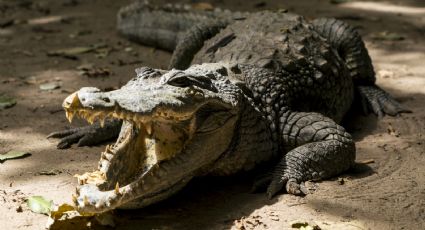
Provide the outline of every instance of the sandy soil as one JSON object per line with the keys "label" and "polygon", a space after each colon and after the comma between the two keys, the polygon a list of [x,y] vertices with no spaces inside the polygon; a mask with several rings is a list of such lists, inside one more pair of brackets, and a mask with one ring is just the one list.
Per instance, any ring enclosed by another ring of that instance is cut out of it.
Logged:
{"label": "sandy soil", "polygon": [[[229,1],[211,1],[214,6],[239,10],[254,10],[284,8],[311,18],[324,16],[341,18],[358,27],[365,40],[373,60],[378,77],[378,84],[388,91],[414,113],[378,120],[373,116],[350,116],[346,122],[356,141],[358,165],[352,171],[332,180],[307,184],[316,191],[303,198],[283,194],[271,200],[266,199],[265,194],[250,194],[249,190],[252,178],[248,176],[225,178],[204,178],[195,181],[173,198],[142,210],[116,212],[118,229],[289,229],[292,221],[306,221],[317,224],[323,229],[425,229],[425,65],[425,2],[421,0],[358,2],[335,5],[326,0],[291,0],[281,1],[273,0],[249,2],[241,0]],[[84,86],[95,86],[105,89],[120,86],[133,76],[133,69],[138,66],[148,66],[165,68],[170,57],[169,53],[131,43],[118,36],[115,31],[115,15],[118,8],[130,1],[97,0],[77,1],[68,0],[16,1],[0,0],[0,92],[16,98],[18,102],[14,107],[0,111],[0,154],[12,150],[30,151],[31,156],[23,159],[11,160],[0,164],[0,229],[44,229],[47,217],[30,212],[23,201],[27,196],[40,195],[53,199],[55,203],[69,202],[77,181],[72,175],[93,170],[96,166],[103,146],[56,150],[56,139],[49,140],[44,137],[49,133],[69,126],[61,109],[61,103],[68,94]],[[92,52],[76,55],[78,59],[46,56],[52,50],[100,44],[106,45],[106,49],[98,50],[98,56],[107,49],[111,51],[107,56],[99,58]],[[113,75],[93,77],[81,76],[76,67],[88,63],[109,70]],[[399,41],[384,41],[376,39],[377,33],[388,31],[401,35],[406,39]],[[39,90],[40,83],[60,82],[61,88],[49,91]],[[57,175],[40,175],[40,171],[61,170]],[[68,227],[75,229],[84,228],[83,224]],[[83,125],[81,121],[72,126]]]}

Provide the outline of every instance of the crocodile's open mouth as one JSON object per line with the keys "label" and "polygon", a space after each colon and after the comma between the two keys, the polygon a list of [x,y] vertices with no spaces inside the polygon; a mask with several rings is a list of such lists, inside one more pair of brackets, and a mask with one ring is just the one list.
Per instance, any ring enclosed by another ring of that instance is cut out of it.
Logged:
{"label": "crocodile's open mouth", "polygon": [[[124,110],[119,105],[112,108],[87,108],[81,105],[77,94],[68,96],[63,106],[70,121],[76,115],[92,123],[98,120],[102,125],[107,118],[121,119],[123,123],[118,139],[114,144],[108,145],[101,155],[98,170],[77,176],[80,187],[87,190],[83,197],[77,189],[77,196],[72,196],[75,204],[84,203],[97,205],[99,198],[98,192],[108,193],[112,192],[119,196],[134,189],[136,182],[138,191],[133,191],[135,199],[153,196],[161,197],[161,193],[173,194],[170,190],[177,190],[186,184],[199,164],[189,163],[186,159],[194,159],[193,155],[200,156],[197,152],[186,149],[187,146],[205,138],[218,129],[229,124],[234,120],[232,115],[223,119],[219,126],[205,120],[211,120],[211,114],[216,114],[212,105],[208,105],[208,111],[204,111],[203,105],[190,112],[178,113],[158,109],[148,114],[136,113]],[[141,207],[140,203],[125,202],[119,205],[120,208],[126,208]],[[226,109],[219,105],[215,105],[217,110]],[[223,137],[224,141],[228,142],[227,138]],[[113,194],[108,196],[114,198]],[[196,166],[192,170],[192,165]],[[215,156],[211,155],[206,158]],[[220,120],[216,118],[212,120]],[[192,137],[196,134],[196,138]]]}
{"label": "crocodile's open mouth", "polygon": [[168,116],[164,113],[155,114],[154,116],[142,116],[129,112],[117,110],[110,112],[97,112],[84,109],[74,111],[66,111],[70,114],[76,114],[90,122],[98,120],[102,123],[109,117],[117,119],[123,120],[123,125],[119,136],[115,144],[107,145],[104,151],[102,152],[98,170],[94,172],[84,174],[77,177],[80,185],[88,183],[95,184],[102,190],[108,190],[119,187],[121,185],[126,185],[147,173],[154,166],[158,165],[162,162],[173,158],[176,154],[180,153],[193,133],[192,127],[195,119],[187,113],[185,116]]}

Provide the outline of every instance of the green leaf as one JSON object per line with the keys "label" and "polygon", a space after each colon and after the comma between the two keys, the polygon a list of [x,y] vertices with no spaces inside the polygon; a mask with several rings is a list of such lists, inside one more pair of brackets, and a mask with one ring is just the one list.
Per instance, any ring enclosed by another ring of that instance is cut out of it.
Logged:
{"label": "green leaf", "polygon": [[9,108],[14,106],[17,103],[15,99],[11,97],[3,95],[0,95],[0,110],[3,109]]}
{"label": "green leaf", "polygon": [[27,204],[31,211],[42,214],[49,214],[51,211],[53,203],[51,200],[46,200],[44,197],[40,196],[32,196],[27,199]]}
{"label": "green leaf", "polygon": [[27,152],[11,150],[11,151],[8,152],[4,154],[0,154],[0,163],[2,163],[7,160],[12,159],[22,158],[28,156],[32,155],[31,154]]}

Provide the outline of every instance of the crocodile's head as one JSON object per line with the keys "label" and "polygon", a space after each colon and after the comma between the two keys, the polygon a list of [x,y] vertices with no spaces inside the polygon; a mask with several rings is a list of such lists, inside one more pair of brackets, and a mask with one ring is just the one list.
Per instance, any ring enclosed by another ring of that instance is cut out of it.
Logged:
{"label": "crocodile's head", "polygon": [[136,69],[137,77],[118,90],[103,92],[95,88],[83,88],[66,98],[63,105],[70,120],[76,114],[91,122],[111,118],[123,120],[123,125],[116,143],[107,146],[101,157],[98,170],[79,176],[79,186],[73,200],[79,209],[86,212],[101,212],[116,208],[139,208],[163,199],[175,193],[181,188],[195,175],[206,173],[212,164],[230,148],[236,124],[239,118],[241,91],[226,78],[227,72],[225,68],[216,64],[205,64],[192,67],[184,71],[172,70],[168,72],[146,68]]}

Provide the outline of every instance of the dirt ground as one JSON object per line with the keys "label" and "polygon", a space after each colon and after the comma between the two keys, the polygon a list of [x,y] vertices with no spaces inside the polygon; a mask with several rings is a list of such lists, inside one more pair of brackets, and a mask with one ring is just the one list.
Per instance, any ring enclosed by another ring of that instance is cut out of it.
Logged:
{"label": "dirt ground", "polygon": [[[203,178],[195,181],[173,198],[142,210],[116,212],[118,229],[290,229],[293,221],[305,221],[319,225],[323,229],[425,229],[425,223],[425,49],[425,1],[419,0],[404,1],[398,0],[363,2],[356,1],[345,4],[331,4],[329,0],[295,0],[235,1],[211,0],[214,6],[236,10],[254,10],[285,8],[310,18],[323,17],[336,17],[347,21],[357,27],[365,40],[374,64],[379,84],[412,112],[398,117],[386,117],[380,120],[372,115],[366,116],[356,115],[348,117],[346,125],[355,138],[357,149],[357,166],[351,171],[332,180],[307,184],[316,191],[304,198],[283,194],[269,201],[264,194],[250,194],[251,176],[239,176],[227,178]],[[46,134],[69,126],[60,105],[67,95],[83,86],[94,86],[104,89],[110,89],[121,85],[134,76],[134,68],[140,66],[166,68],[171,53],[131,43],[118,36],[115,30],[115,16],[118,9],[131,1],[97,0],[39,0],[0,0],[0,93],[15,97],[18,103],[12,108],[0,110],[0,153],[15,150],[29,151],[32,155],[23,159],[10,160],[0,164],[0,229],[43,229],[47,219],[44,215],[32,213],[22,200],[33,195],[41,195],[52,200],[57,204],[70,201],[76,182],[72,175],[95,169],[103,146],[78,148],[74,146],[66,150],[56,150],[57,139],[46,139]],[[96,46],[94,51],[67,57],[46,55],[55,50],[82,46]],[[81,74],[77,67],[83,65],[95,65],[88,76]],[[61,87],[53,90],[41,90],[39,86],[46,83],[57,83]],[[86,227],[78,224],[69,227],[75,230]],[[53,171],[55,175],[41,175],[44,171]],[[72,126],[79,126],[85,123],[76,121]],[[154,1],[159,4],[165,1]]]}

